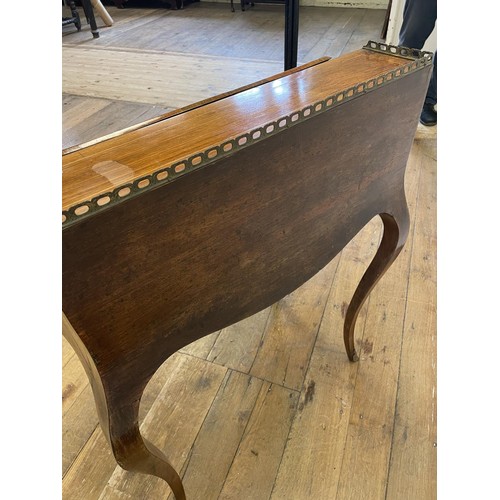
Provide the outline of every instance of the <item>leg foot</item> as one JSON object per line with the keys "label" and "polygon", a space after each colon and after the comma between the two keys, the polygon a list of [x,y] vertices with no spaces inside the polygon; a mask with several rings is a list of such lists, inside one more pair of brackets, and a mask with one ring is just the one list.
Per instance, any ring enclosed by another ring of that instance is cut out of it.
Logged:
{"label": "leg foot", "polygon": [[[114,436],[112,424],[110,427],[110,436],[114,455],[119,465],[126,470],[136,472],[153,475],[166,481],[170,487],[174,495],[176,500],[186,500],[185,494],[181,479],[179,475],[168,461],[165,456],[157,447],[141,436],[138,426],[134,424],[133,428],[127,432],[126,436]],[[123,414],[120,419],[119,427],[123,426]]]}
{"label": "leg foot", "polygon": [[359,358],[356,352],[354,342],[354,334],[356,321],[358,314],[368,295],[379,280],[394,261],[399,254],[407,238],[409,227],[409,215],[405,200],[397,214],[390,214],[386,213],[380,214],[383,224],[383,237],[377,252],[362,278],[355,292],[347,310],[344,326],[344,341],[347,354],[350,361],[358,361]]}
{"label": "leg foot", "polygon": [[139,428],[139,407],[142,394],[151,376],[133,381],[127,380],[108,372],[104,379],[89,352],[65,315],[63,314],[62,322],[63,334],[72,346],[81,361],[89,379],[93,392],[100,424],[104,434],[110,444],[117,463],[124,469],[134,472],[140,472],[158,477],[166,481],[172,490],[176,500],[186,500],[185,494],[181,479],[178,474],[162,452],[154,445],[142,437]]}

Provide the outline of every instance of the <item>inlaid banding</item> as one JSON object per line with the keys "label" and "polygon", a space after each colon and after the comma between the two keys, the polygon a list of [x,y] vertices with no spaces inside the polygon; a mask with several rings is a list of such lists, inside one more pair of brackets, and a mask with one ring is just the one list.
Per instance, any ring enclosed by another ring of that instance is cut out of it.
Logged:
{"label": "inlaid banding", "polygon": [[176,173],[180,173],[184,171],[186,167],[186,162],[182,161],[184,162],[180,162],[173,165],[173,171]]}
{"label": "inlaid banding", "polygon": [[169,175],[169,171],[166,169],[156,173],[155,177],[158,182],[165,180]]}

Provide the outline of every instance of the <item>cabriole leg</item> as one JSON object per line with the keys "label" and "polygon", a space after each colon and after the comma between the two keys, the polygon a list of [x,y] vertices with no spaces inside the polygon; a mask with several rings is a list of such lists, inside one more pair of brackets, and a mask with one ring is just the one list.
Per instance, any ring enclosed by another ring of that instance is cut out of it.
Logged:
{"label": "cabriole leg", "polygon": [[372,261],[363,276],[352,298],[347,310],[344,326],[344,341],[348,357],[350,361],[356,361],[359,359],[355,349],[354,335],[356,320],[360,310],[370,292],[379,280],[397,257],[403,247],[408,235],[409,227],[409,216],[406,202],[404,202],[399,214],[382,213],[380,216],[383,222],[383,236],[379,247]]}
{"label": "cabriole leg", "polygon": [[184,489],[180,478],[178,474],[161,451],[141,435],[139,427],[139,408],[141,396],[148,380],[141,381],[132,387],[127,387],[120,391],[121,396],[117,396],[115,391],[107,391],[105,385],[89,352],[63,312],[63,334],[77,354],[88,376],[93,392],[101,427],[111,447],[117,463],[125,470],[153,475],[165,480],[171,488],[176,500],[186,500]]}

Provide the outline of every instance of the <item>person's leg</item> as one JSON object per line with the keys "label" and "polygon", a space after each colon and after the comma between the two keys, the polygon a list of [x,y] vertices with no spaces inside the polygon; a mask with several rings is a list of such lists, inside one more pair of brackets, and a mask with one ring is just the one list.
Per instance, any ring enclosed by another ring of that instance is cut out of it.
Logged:
{"label": "person's leg", "polygon": [[[434,29],[437,17],[437,4],[436,0],[406,0],[403,15],[403,21],[400,32],[399,44],[403,46],[417,49],[421,49],[427,39]],[[434,107],[437,103],[437,50],[434,59],[434,67],[426,96],[425,101],[420,120],[422,124],[429,126],[437,124],[437,114]]]}
{"label": "person's leg", "polygon": [[403,15],[403,20],[400,32],[400,37],[399,44],[409,48],[421,49],[434,28],[437,17],[437,4],[436,0],[406,0]]}
{"label": "person's leg", "polygon": [[433,62],[434,65],[429,86],[427,93],[425,102],[429,104],[436,105],[437,103],[437,50],[435,51]]}

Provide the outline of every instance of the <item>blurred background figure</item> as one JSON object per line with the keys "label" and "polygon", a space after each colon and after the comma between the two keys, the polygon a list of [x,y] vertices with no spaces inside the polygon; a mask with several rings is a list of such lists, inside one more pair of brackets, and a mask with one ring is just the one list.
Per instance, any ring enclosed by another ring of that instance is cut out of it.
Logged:
{"label": "blurred background figure", "polygon": [[[403,20],[399,36],[399,45],[411,48],[422,49],[427,39],[432,32],[436,23],[437,17],[437,0],[406,0],[403,15]],[[429,86],[420,118],[420,122],[426,126],[432,126],[437,124],[437,114],[436,110],[437,98],[437,50],[434,57],[434,67]]]}

